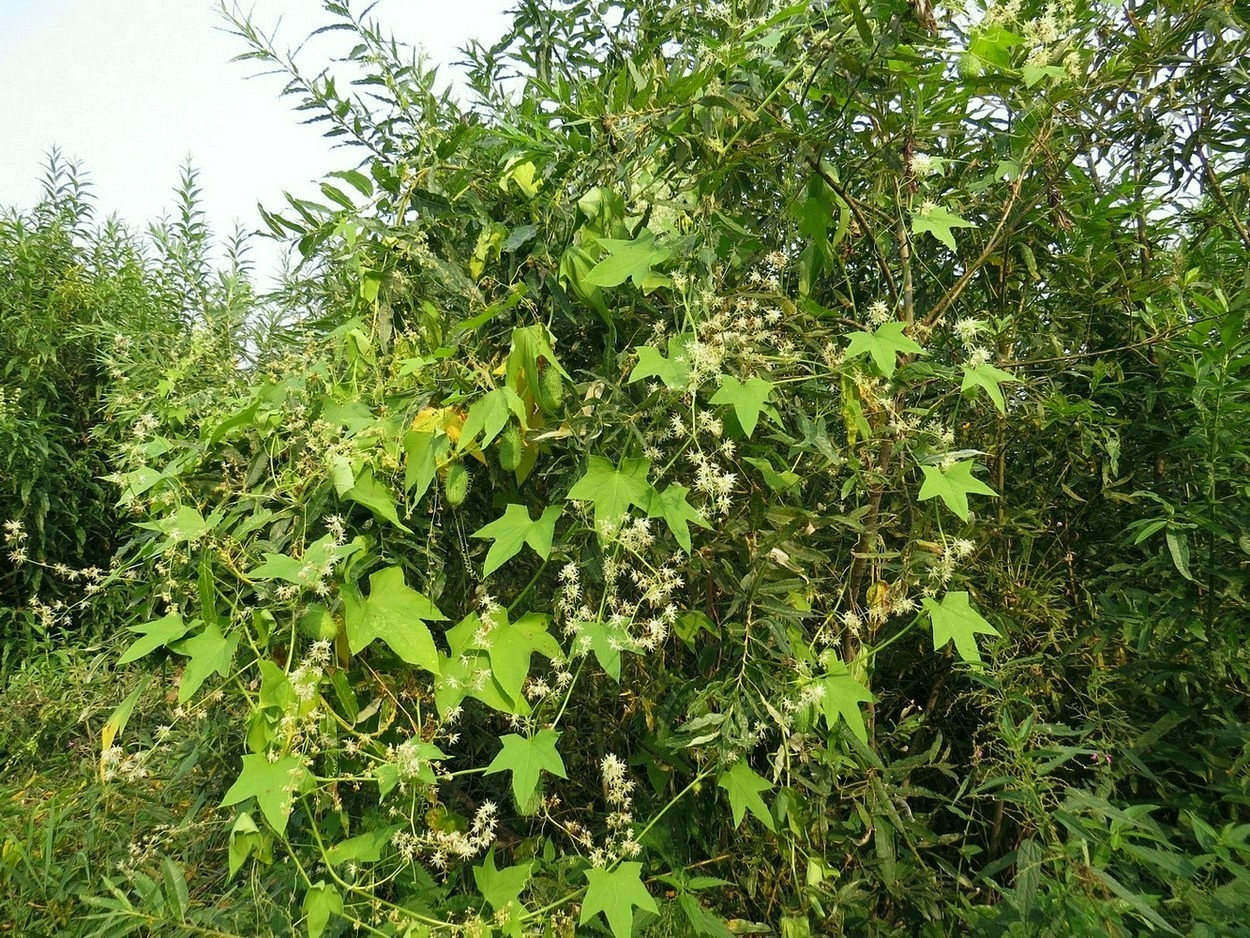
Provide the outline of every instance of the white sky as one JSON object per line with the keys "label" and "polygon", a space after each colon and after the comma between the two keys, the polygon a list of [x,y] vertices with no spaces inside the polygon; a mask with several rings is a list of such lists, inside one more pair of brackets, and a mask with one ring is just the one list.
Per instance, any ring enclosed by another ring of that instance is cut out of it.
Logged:
{"label": "white sky", "polygon": [[[255,62],[232,63],[229,59],[247,50],[243,41],[225,32],[214,0],[0,0],[0,205],[28,209],[38,198],[47,152],[55,145],[88,172],[99,216],[116,213],[136,229],[171,211],[180,167],[188,156],[198,169],[204,207],[216,234],[226,235],[238,220],[248,229],[261,227],[255,205],[280,210],[283,190],[317,198],[313,183],[328,171],[353,167],[363,154],[343,147],[333,152],[317,126],[300,126],[293,99],[279,99],[282,82],[277,76],[251,78],[261,67]],[[439,69],[440,81],[451,77],[457,49],[471,36],[491,42],[505,31],[510,0],[381,0],[371,15],[400,40],[421,46]],[[331,21],[318,0],[247,0],[239,5],[266,34],[276,26],[281,50],[297,47],[312,30]],[[332,33],[311,41],[301,59],[314,75],[344,43],[344,33]],[[275,255],[263,250],[253,257],[264,266]],[[366,3],[354,0],[352,10],[363,10]]]}

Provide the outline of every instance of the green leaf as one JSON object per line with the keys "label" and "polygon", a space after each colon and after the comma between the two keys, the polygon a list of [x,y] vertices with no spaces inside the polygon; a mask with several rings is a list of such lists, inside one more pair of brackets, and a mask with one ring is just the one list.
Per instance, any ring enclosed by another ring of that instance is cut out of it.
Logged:
{"label": "green leaf", "polygon": [[450,450],[450,439],[444,434],[437,435],[427,431],[410,431],[405,435],[403,443],[405,454],[405,474],[404,487],[415,503],[420,501],[427,491],[436,475],[438,462]]}
{"label": "green leaf", "polygon": [[501,610],[492,619],[494,626],[489,633],[487,651],[493,675],[502,690],[516,703],[522,700],[522,689],[529,672],[531,656],[537,651],[550,659],[563,657],[563,652],[557,640],[547,632],[548,617],[537,613],[528,613],[515,622],[508,622],[506,612]]}
{"label": "green leaf", "polygon": [[309,938],[320,938],[331,918],[336,915],[341,915],[343,911],[343,899],[336,887],[320,879],[305,892],[302,909],[306,917],[305,923],[308,930]]}
{"label": "green leaf", "polygon": [[1187,536],[1183,530],[1169,525],[1165,535],[1165,540],[1174,565],[1184,578],[1193,582],[1194,578],[1189,567],[1189,559],[1190,555]]}
{"label": "green leaf", "polygon": [[254,580],[261,580],[280,579],[298,585],[307,585],[308,579],[302,562],[281,553],[266,552],[264,562],[248,572],[248,578]]}
{"label": "green leaf", "polygon": [[981,662],[981,656],[974,637],[976,633],[999,635],[998,631],[970,606],[969,595],[965,590],[946,593],[940,604],[929,597],[922,602],[930,615],[935,652],[953,640],[956,648],[962,659],[967,662]]}
{"label": "green leaf", "polygon": [[380,859],[393,834],[402,828],[404,824],[393,824],[371,830],[332,845],[325,852],[324,857],[327,864],[337,866],[351,862],[375,862]]}
{"label": "green leaf", "polygon": [[731,405],[745,434],[749,438],[755,429],[760,412],[767,409],[765,403],[775,387],[771,382],[755,376],[743,383],[731,375],[723,375],[719,389],[709,403]]}
{"label": "green leaf", "polygon": [[495,541],[488,551],[482,577],[486,577],[516,555],[526,543],[545,561],[549,556],[554,535],[554,526],[562,511],[561,506],[547,506],[538,520],[531,520],[528,508],[519,504],[509,504],[505,510],[504,515],[473,533],[473,537]]}
{"label": "green leaf", "polygon": [[352,654],[357,654],[374,640],[380,638],[404,661],[424,669],[435,675],[439,675],[439,656],[432,637],[425,623],[433,621],[445,621],[445,617],[428,597],[406,586],[402,567],[393,566],[370,575],[370,596],[363,602],[345,603],[345,626]]}
{"label": "green leaf", "polygon": [[564,764],[556,746],[560,733],[550,729],[543,729],[529,739],[512,733],[501,738],[502,749],[485,770],[486,775],[507,771],[512,771],[512,789],[518,806],[528,805],[537,788],[541,770],[545,770],[560,778],[567,778]]}
{"label": "green leaf", "polygon": [[964,376],[961,387],[961,391],[973,390],[977,387],[983,388],[989,396],[1000,414],[1005,414],[1005,400],[999,385],[1003,383],[1010,383],[1020,381],[1013,375],[986,362],[974,368],[964,365]]}
{"label": "green leaf", "polygon": [[924,348],[905,335],[905,325],[900,322],[892,321],[881,324],[874,332],[858,331],[851,334],[845,357],[848,361],[868,353],[885,377],[891,377],[896,369],[896,359],[899,354],[924,355]]}
{"label": "green leaf", "polygon": [[798,484],[801,480],[800,475],[788,469],[778,473],[767,458],[744,457],[743,461],[759,469],[767,486],[774,492],[784,492]]}
{"label": "green leaf", "polygon": [[627,938],[631,935],[635,908],[639,908],[655,913],[658,909],[654,899],[647,891],[641,880],[641,862],[622,862],[612,871],[601,869],[587,869],[584,873],[589,884],[582,906],[579,924],[584,924],[601,912],[611,928],[614,938]]}
{"label": "green leaf", "polygon": [[229,674],[232,661],[239,639],[237,634],[232,634],[228,637],[224,636],[216,625],[208,624],[194,636],[180,641],[173,650],[190,658],[184,669],[179,686],[178,699],[181,704],[190,699],[213,672],[224,678]]}
{"label": "green leaf", "polygon": [[648,517],[663,519],[679,544],[688,554],[692,552],[692,544],[689,528],[690,523],[709,530],[711,526],[698,510],[689,504],[686,498],[689,488],[676,484],[670,484],[661,492],[653,490],[648,509]]}
{"label": "green leaf", "polygon": [[653,234],[645,228],[635,240],[599,239],[598,244],[608,251],[609,256],[598,263],[583,277],[583,282],[594,286],[607,287],[618,286],[627,279],[632,279],[636,286],[645,291],[668,283],[668,279],[654,273],[652,268],[668,259],[672,254],[671,250],[657,245]]}
{"label": "green leaf", "polygon": [[592,651],[601,668],[619,684],[621,671],[621,651],[636,652],[636,646],[627,629],[600,620],[578,622],[579,644],[584,643],[578,654],[587,648]]}
{"label": "green leaf", "polygon": [[938,497],[962,520],[966,522],[969,516],[968,494],[977,494],[998,497],[998,493],[972,475],[972,471],[975,465],[970,459],[955,463],[943,472],[939,467],[927,466],[921,467],[925,477],[918,498],[923,501]]}
{"label": "green leaf", "polygon": [[396,509],[396,505],[388,487],[376,481],[372,467],[366,465],[355,478],[352,487],[345,493],[345,497],[362,505],[408,534],[413,532],[401,522]]}
{"label": "green leaf", "polygon": [[245,812],[240,814],[232,828],[229,840],[228,853],[228,875],[232,878],[248,857],[254,856],[260,861],[267,864],[272,862],[272,839],[259,829],[250,814]]}
{"label": "green leaf", "polygon": [[821,703],[827,726],[831,731],[840,716],[860,741],[867,744],[867,732],[858,704],[872,702],[874,698],[870,691],[852,676],[844,663],[836,661],[820,682],[824,690]]}
{"label": "green leaf", "polygon": [[160,619],[140,625],[128,626],[128,630],[142,635],[122,655],[118,660],[119,665],[127,664],[145,656],[157,648],[167,646],[183,637],[192,625],[184,622],[179,612],[171,612]]}
{"label": "green leaf", "polygon": [[686,333],[669,338],[667,358],[657,349],[650,346],[639,346],[635,348],[638,360],[629,377],[628,384],[651,377],[658,377],[669,389],[685,389],[688,380],[689,366],[686,357],[686,348],[694,336]]}
{"label": "green leaf", "polygon": [[588,470],[566,495],[568,500],[591,501],[594,505],[594,519],[597,527],[605,523],[616,525],[625,516],[630,506],[646,509],[650,507],[651,497],[654,490],[647,480],[650,461],[642,458],[625,458],[618,469],[604,457],[590,456]]}
{"label": "green leaf", "polygon": [[515,416],[522,426],[526,427],[526,411],[524,403],[515,391],[505,385],[489,392],[471,406],[462,428],[457,448],[463,450],[480,435],[480,446],[486,446],[501,432],[511,416]]}
{"label": "green leaf", "polygon": [[481,865],[472,868],[474,879],[478,890],[495,911],[501,911],[511,903],[516,902],[529,880],[534,866],[534,861],[505,868],[500,870],[495,867],[495,847],[491,846]]}
{"label": "green leaf", "polygon": [[744,761],[738,761],[728,772],[721,774],[716,786],[725,790],[729,798],[735,830],[740,826],[747,810],[770,830],[775,832],[774,820],[766,804],[759,793],[770,790],[775,786],[754,772]]}
{"label": "green leaf", "polygon": [[272,763],[265,753],[243,755],[241,773],[220,802],[222,807],[236,804],[253,797],[269,825],[280,834],[284,832],[292,806],[294,794],[303,791],[311,780],[300,756],[287,755]]}
{"label": "green leaf", "polygon": [[956,250],[956,245],[952,230],[956,228],[974,228],[979,227],[976,223],[968,221],[950,211],[943,206],[930,204],[912,216],[912,234],[919,235],[929,233],[952,251]]}

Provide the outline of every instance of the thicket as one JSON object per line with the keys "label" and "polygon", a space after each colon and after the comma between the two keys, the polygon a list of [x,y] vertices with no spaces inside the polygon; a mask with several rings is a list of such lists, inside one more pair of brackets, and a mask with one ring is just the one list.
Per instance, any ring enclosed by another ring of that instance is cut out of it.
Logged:
{"label": "thicket", "polygon": [[[128,291],[153,298],[161,328],[139,327],[132,305],[90,312],[90,427],[121,515],[110,564],[66,615],[92,625],[53,656],[29,651],[4,688],[6,803],[0,810],[8,912],[19,927],[94,934],[680,935],[1244,933],[1250,916],[1246,644],[1248,345],[1245,11],[1232,4],[1165,2],[1121,6],[1011,3],[953,11],[916,3],[522,3],[499,43],[469,47],[467,104],[442,91],[422,61],[346,5],[327,1],[328,33],[350,37],[334,70],[310,71],[239,14],[230,18],[251,60],[284,75],[284,92],[360,159],[306,197],[261,212],[270,235],[294,242],[303,261],[272,296],[255,297],[239,244],[216,274],[188,173],[178,214],[145,254],[127,240]],[[122,241],[64,224],[52,197],[0,245],[0,271],[28,237],[59,245],[23,284],[64,278],[54,259]],[[42,523],[71,532],[101,470]],[[25,285],[14,308],[30,320],[50,309]],[[32,558],[13,533],[11,577],[29,578]]]}

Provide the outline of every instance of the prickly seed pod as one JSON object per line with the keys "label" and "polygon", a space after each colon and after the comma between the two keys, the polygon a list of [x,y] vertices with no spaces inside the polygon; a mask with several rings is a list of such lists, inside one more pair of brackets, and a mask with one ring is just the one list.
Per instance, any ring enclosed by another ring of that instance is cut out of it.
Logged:
{"label": "prickly seed pod", "polygon": [[563,379],[556,367],[548,367],[543,371],[540,379],[542,402],[545,408],[553,411],[559,408],[563,403],[565,391]]}
{"label": "prickly seed pod", "polygon": [[521,462],[521,436],[519,427],[514,423],[510,422],[501,433],[498,443],[498,459],[501,469],[508,472],[515,471]]}
{"label": "prickly seed pod", "polygon": [[443,480],[444,497],[448,504],[454,507],[461,505],[467,496],[469,485],[469,474],[463,463],[457,462],[450,466]]}

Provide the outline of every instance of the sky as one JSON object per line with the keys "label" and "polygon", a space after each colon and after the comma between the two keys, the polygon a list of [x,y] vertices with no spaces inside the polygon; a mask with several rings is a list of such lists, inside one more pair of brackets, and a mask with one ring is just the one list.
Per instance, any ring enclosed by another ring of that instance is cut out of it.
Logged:
{"label": "sky", "polygon": [[[261,227],[255,205],[281,209],[284,191],[316,198],[315,184],[327,171],[355,167],[359,152],[333,148],[317,127],[303,126],[291,106],[296,100],[278,98],[283,82],[277,76],[257,77],[258,63],[229,61],[247,48],[241,39],[229,34],[213,0],[0,0],[0,207],[30,208],[37,200],[48,152],[55,146],[86,170],[99,215],[117,214],[135,230],[174,210],[173,191],[188,157],[198,170],[203,204],[215,233],[226,234],[239,222],[246,230]],[[509,0],[380,0],[371,15],[400,40],[422,47],[443,78],[451,78],[458,48],[471,36],[490,42],[505,32]],[[275,29],[280,50],[295,48],[316,28],[330,21],[319,0],[249,0],[238,5],[267,34]],[[342,33],[312,39],[301,59],[313,74],[326,64]],[[258,246],[258,266],[274,265],[277,252]],[[354,11],[367,6],[355,0]]]}

